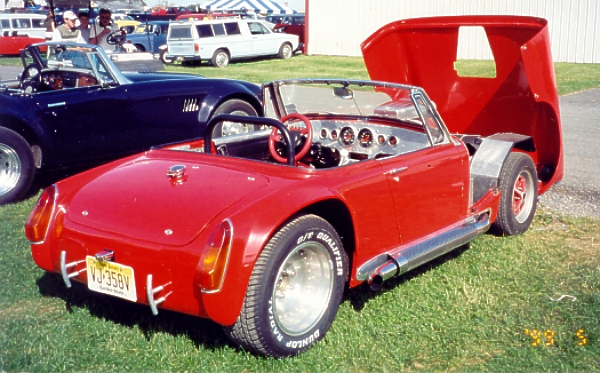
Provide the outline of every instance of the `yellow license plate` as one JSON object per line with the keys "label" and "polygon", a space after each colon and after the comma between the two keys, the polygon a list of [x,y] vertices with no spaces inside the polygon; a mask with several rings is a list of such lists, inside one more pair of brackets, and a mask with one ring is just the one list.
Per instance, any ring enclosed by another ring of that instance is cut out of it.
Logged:
{"label": "yellow license plate", "polygon": [[135,285],[134,272],[133,268],[113,262],[99,261],[94,257],[87,255],[86,259],[88,286],[90,290],[126,299],[135,302],[137,298]]}

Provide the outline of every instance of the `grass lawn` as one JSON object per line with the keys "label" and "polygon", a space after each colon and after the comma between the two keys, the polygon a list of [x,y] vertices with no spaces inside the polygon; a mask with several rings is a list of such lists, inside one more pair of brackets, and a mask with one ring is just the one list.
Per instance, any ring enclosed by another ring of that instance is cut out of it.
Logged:
{"label": "grass lawn", "polygon": [[[0,207],[0,371],[17,372],[127,371],[306,372],[464,371],[469,372],[581,372],[600,371],[600,220],[563,217],[539,211],[530,230],[522,236],[507,238],[484,235],[472,243],[385,284],[382,292],[374,293],[365,287],[348,290],[334,324],[324,340],[302,356],[279,360],[257,357],[231,346],[218,325],[206,320],[166,311],[154,317],[148,307],[90,292],[81,283],[68,290],[59,275],[43,273],[33,262],[23,226],[37,196],[25,201]],[[176,65],[168,69],[260,82],[289,77],[335,77],[368,78],[360,58],[296,56],[290,60],[263,60],[233,64],[221,70],[204,65],[190,68]],[[600,85],[600,65],[555,64],[559,90],[562,94]],[[575,296],[556,301],[562,295]]]}

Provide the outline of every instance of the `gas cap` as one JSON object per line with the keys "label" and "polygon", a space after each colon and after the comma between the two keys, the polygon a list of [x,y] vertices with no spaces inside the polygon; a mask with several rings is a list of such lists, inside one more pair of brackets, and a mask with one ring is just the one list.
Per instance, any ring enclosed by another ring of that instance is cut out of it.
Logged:
{"label": "gas cap", "polygon": [[185,171],[186,167],[185,165],[175,165],[170,167],[166,175],[172,178],[179,178],[183,176]]}

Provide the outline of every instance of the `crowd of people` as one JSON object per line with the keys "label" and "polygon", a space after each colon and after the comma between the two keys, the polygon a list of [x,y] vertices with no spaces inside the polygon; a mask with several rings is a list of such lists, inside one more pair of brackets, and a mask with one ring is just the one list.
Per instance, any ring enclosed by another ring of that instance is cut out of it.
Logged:
{"label": "crowd of people", "polygon": [[106,8],[100,9],[98,18],[96,22],[90,24],[89,13],[85,11],[81,11],[76,15],[73,11],[68,10],[63,13],[63,24],[57,27],[55,25],[55,18],[53,13],[49,12],[46,24],[47,31],[53,33],[52,41],[67,41],[97,45],[108,51],[115,49],[115,45],[111,45],[108,41],[109,34],[120,30],[111,18],[112,14],[110,9]]}

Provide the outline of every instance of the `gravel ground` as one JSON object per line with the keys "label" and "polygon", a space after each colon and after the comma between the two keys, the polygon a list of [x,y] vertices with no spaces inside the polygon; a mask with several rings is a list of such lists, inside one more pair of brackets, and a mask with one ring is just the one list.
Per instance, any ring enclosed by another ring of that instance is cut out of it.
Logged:
{"label": "gravel ground", "polygon": [[547,211],[576,216],[580,217],[584,216],[600,218],[600,169],[597,164],[600,159],[600,99],[600,89],[594,89],[560,97],[560,105],[563,134],[563,142],[565,158],[565,173],[562,181],[539,198],[540,206]]}

